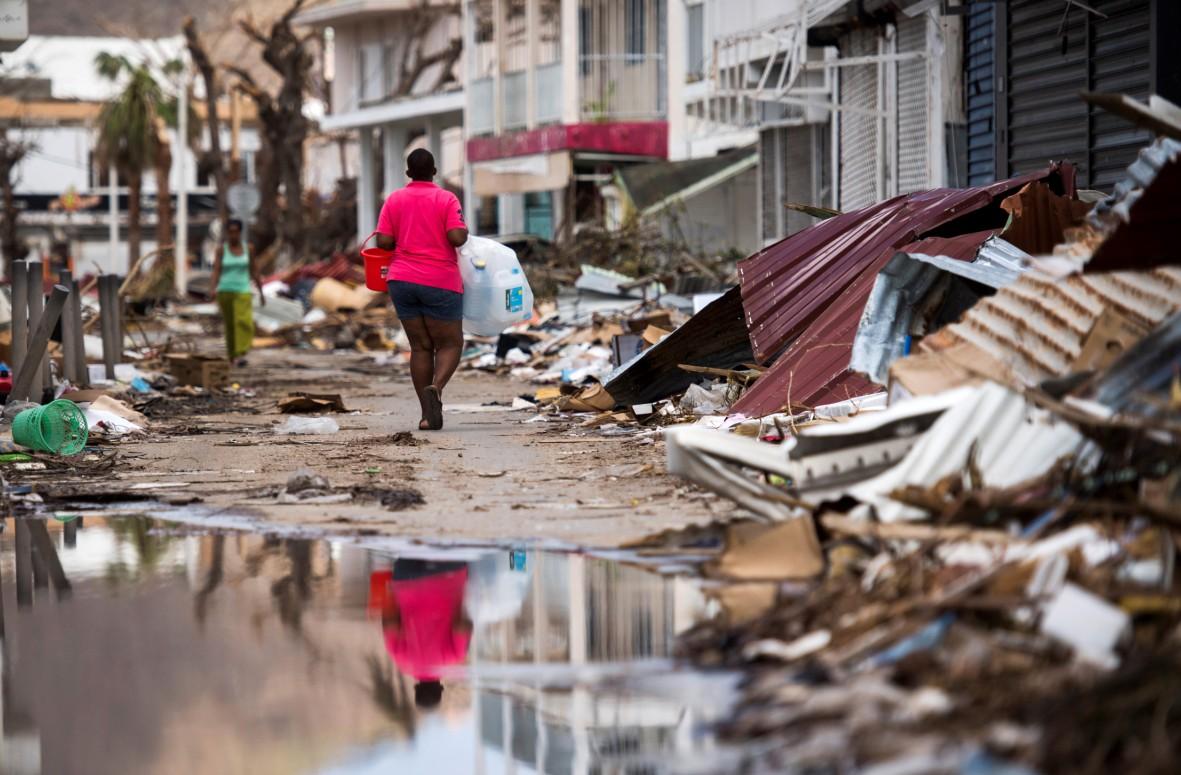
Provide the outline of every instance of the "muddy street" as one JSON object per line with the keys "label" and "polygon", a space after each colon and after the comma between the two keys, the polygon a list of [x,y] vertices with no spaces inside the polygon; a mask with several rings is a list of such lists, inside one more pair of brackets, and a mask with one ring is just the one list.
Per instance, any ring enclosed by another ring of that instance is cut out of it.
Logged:
{"label": "muddy street", "polygon": [[[101,486],[105,490],[161,495],[176,503],[191,498],[193,512],[248,523],[259,528],[309,528],[319,533],[380,534],[448,541],[538,540],[613,547],[659,530],[711,519],[712,498],[666,475],[663,442],[657,434],[606,435],[576,429],[576,422],[537,414],[536,410],[509,411],[515,395],[533,393],[529,386],[480,372],[461,371],[447,391],[446,427],[440,432],[417,431],[418,406],[404,365],[373,366],[373,359],[349,353],[323,354],[288,349],[256,352],[249,369],[233,371],[231,379],[246,395],[219,396],[216,411],[201,412],[201,399],[177,399],[154,410],[150,403],[144,411],[153,421],[149,438],[119,444],[125,460]],[[299,468],[324,476],[335,492],[417,490],[423,503],[399,510],[361,497],[333,503],[278,502],[279,492]],[[340,394],[349,413],[331,414],[340,431],[327,435],[292,435],[278,432],[292,415],[280,413],[276,402],[294,392]]]}

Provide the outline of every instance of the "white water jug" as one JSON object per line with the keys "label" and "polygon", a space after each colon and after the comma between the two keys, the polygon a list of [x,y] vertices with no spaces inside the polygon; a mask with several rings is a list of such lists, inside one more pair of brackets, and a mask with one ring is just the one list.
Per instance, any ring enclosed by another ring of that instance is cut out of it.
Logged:
{"label": "white water jug", "polygon": [[532,317],[534,297],[514,250],[490,239],[473,236],[458,251],[459,264],[464,287],[463,312],[463,331],[476,336],[496,336],[512,325],[528,320]]}

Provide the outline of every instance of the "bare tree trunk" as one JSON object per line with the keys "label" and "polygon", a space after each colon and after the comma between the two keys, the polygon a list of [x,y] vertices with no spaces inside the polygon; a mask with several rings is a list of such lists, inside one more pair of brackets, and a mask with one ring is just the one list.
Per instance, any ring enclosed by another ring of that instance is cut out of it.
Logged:
{"label": "bare tree trunk", "polygon": [[155,169],[155,176],[157,188],[157,225],[156,234],[157,250],[173,243],[173,211],[170,186],[170,173],[172,162],[171,146],[166,133],[162,132],[157,151]]}
{"label": "bare tree trunk", "polygon": [[[263,90],[248,71],[237,67],[227,68],[240,78],[240,88],[255,101],[262,126],[266,158],[259,175],[262,200],[254,244],[260,254],[271,244],[263,238],[269,234],[282,239],[291,250],[296,261],[303,260],[306,241],[305,216],[303,202],[303,152],[311,124],[303,114],[304,98],[309,91],[313,58],[309,50],[310,36],[297,35],[292,26],[292,19],[307,0],[295,0],[287,12],[272,25],[268,34],[264,34],[249,20],[240,21],[239,26],[251,39],[263,46],[262,58],[280,77],[280,89],[273,95]],[[280,185],[284,203],[279,204]]]}
{"label": "bare tree trunk", "polygon": [[[189,50],[204,82],[206,97],[206,124],[210,142],[209,157],[214,161],[214,176],[217,195],[217,205],[218,217],[223,226],[228,218],[227,190],[228,185],[224,155],[221,148],[220,119],[217,108],[221,90],[216,68],[210,59],[198,32],[193,17],[188,17],[184,20],[183,28]],[[180,142],[185,145],[188,139],[183,137]]]}
{"label": "bare tree trunk", "polygon": [[142,170],[124,170],[124,174],[127,180],[129,200],[128,211],[128,243],[129,267],[137,265],[141,254],[142,226],[141,219]]}
{"label": "bare tree trunk", "polygon": [[3,223],[0,229],[0,251],[3,255],[5,277],[10,279],[12,275],[12,264],[25,256],[18,235],[18,224],[19,210],[16,205],[12,178],[16,168],[33,146],[27,143],[10,140],[5,132],[0,137],[0,194],[2,194],[3,216]]}

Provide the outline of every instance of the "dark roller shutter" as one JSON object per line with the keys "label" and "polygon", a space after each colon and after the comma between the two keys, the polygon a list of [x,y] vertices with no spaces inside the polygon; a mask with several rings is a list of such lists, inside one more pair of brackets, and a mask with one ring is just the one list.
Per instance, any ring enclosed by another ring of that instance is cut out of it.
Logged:
{"label": "dark roller shutter", "polygon": [[965,49],[964,56],[967,123],[967,184],[973,186],[987,184],[995,179],[994,125],[995,119],[994,47],[995,25],[995,6],[990,3],[976,3],[968,6],[965,21]]}
{"label": "dark roller shutter", "polygon": [[1088,5],[1106,15],[1104,19],[1064,0],[1014,0],[999,7],[1005,33],[995,36],[998,60],[1005,65],[1007,76],[997,100],[997,176],[1005,177],[1039,169],[1051,160],[1066,159],[1075,163],[1080,187],[1109,188],[1152,136],[1125,120],[1088,106],[1078,97],[1081,91],[1114,91],[1144,99],[1151,89],[1150,0],[1089,0]]}
{"label": "dark roller shutter", "polygon": [[[1123,93],[1140,100],[1146,100],[1151,91],[1150,18],[1149,0],[1113,0],[1096,6],[1110,18],[1091,17],[1090,26],[1090,89],[1094,91]],[[1135,160],[1138,150],[1153,140],[1151,133],[1138,128],[1128,121],[1094,106],[1090,111],[1091,154],[1089,187],[1107,190],[1126,176],[1126,167]]]}

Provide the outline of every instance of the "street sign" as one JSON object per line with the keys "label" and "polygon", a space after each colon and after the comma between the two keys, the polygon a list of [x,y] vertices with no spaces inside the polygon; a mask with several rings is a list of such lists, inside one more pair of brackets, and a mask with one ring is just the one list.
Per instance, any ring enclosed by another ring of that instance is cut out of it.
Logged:
{"label": "street sign", "polygon": [[261,196],[257,187],[252,184],[239,182],[232,185],[227,192],[227,202],[232,213],[236,217],[243,220],[250,220],[258,210],[261,203]]}

